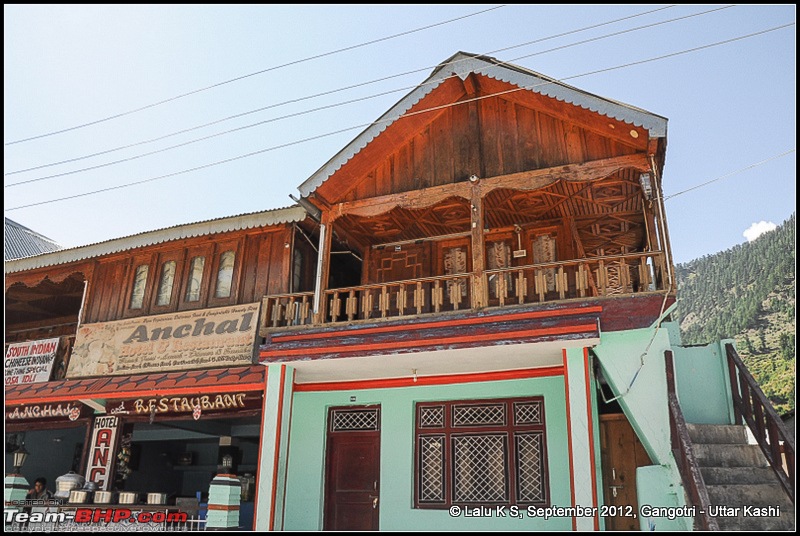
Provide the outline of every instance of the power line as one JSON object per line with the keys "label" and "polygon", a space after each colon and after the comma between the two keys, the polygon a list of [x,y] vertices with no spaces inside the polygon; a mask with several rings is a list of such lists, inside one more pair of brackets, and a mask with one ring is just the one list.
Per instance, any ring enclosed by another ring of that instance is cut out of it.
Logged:
{"label": "power line", "polygon": [[[438,67],[451,66],[467,60],[463,59],[442,64],[415,69],[331,90],[289,100],[225,117],[217,120],[134,143],[116,147],[82,156],[5,173],[7,176],[72,162],[89,158],[150,143],[210,126],[270,109],[307,100],[377,83]],[[676,5],[667,6],[565,32],[483,53],[482,55],[487,55],[509,50],[589,30],[630,19],[639,17],[675,7]],[[410,86],[365,97],[361,99],[346,101],[341,104],[346,104],[416,87]],[[703,14],[735,6],[731,5],[689,16],[689,17]],[[7,187],[33,181],[25,181],[8,185]],[[660,24],[680,19],[673,19]],[[514,61],[521,58],[516,58],[508,61]],[[325,107],[314,109],[319,111]],[[173,146],[178,148],[184,144]],[[228,132],[236,131],[240,129],[234,129]],[[254,125],[264,124],[261,122]],[[199,140],[208,139],[204,137]]]}
{"label": "power line", "polygon": [[60,130],[5,143],[6,146],[21,143],[55,135],[98,124],[129,115],[192,95],[241,80],[283,68],[374,44],[447,24],[505,7],[505,5],[500,5],[459,17],[381,38],[319,54],[296,60],[237,77],[184,93],[147,105],[100,119]]}
{"label": "power line", "polygon": [[[454,74],[441,80],[396,89],[298,112],[266,120],[187,141],[160,149],[105,163],[61,173],[11,183],[4,186],[6,188],[70,175],[123,163],[171,150],[231,133],[240,131],[284,119],[298,116],[370,99],[389,94],[432,84],[438,84],[447,79],[458,76]],[[733,5],[666,20],[608,34],[522,56],[508,60],[510,62],[576,46],[624,34],[703,15],[731,7]],[[38,168],[28,168],[30,169],[6,173],[6,175],[16,174]],[[450,65],[467,60],[454,60]],[[506,48],[516,48],[521,45]],[[40,168],[49,166],[37,166]]]}
{"label": "power line", "polygon": [[790,154],[796,151],[796,148],[794,148],[773,156],[769,158],[721,176],[670,195],[664,197],[663,199],[666,201],[683,194],[705,186],[729,177],[754,168]]}
{"label": "power line", "polygon": [[271,151],[326,137],[356,129],[364,128],[383,123],[390,123],[400,119],[443,109],[523,90],[530,90],[537,87],[606,72],[657,61],[723,45],[786,28],[797,24],[793,22],[787,24],[729,39],[648,59],[628,63],[617,66],[601,69],[528,86],[524,86],[443,105],[407,113],[395,117],[340,129],[330,132],[270,147],[207,164],[151,178],[65,197],[23,205],[6,209],[10,211],[62,201],[133,186],[216,166]]}

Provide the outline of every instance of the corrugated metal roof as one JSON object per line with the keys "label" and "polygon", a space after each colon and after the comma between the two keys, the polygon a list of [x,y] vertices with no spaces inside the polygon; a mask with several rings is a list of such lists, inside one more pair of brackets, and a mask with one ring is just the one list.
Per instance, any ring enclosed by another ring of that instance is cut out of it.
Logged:
{"label": "corrugated metal roof", "polygon": [[443,82],[455,74],[464,80],[471,73],[487,76],[592,111],[648,130],[650,137],[666,137],[667,119],[642,109],[595,95],[522,67],[500,61],[492,57],[462,52],[458,52],[437,67],[427,79],[403,98],[353,140],[302,184],[297,188],[305,198],[310,194],[389,126]]}
{"label": "corrugated metal roof", "polygon": [[54,241],[6,217],[4,225],[4,260],[7,261],[14,259],[33,256],[62,249],[61,246]]}
{"label": "corrugated metal roof", "polygon": [[146,232],[101,242],[5,262],[5,274],[63,264],[175,240],[212,234],[301,221],[306,218],[306,211],[298,205],[289,207],[239,215],[174,226],[158,230]]}

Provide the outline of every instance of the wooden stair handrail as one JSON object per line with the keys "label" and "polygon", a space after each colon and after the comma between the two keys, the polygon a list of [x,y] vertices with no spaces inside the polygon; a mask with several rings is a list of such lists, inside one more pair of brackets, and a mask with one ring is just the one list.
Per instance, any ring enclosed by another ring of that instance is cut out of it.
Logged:
{"label": "wooden stair handrail", "polygon": [[720,529],[716,519],[709,515],[710,500],[699,464],[694,456],[692,443],[676,392],[673,354],[668,349],[665,353],[665,365],[666,370],[671,442],[673,455],[692,504],[696,509],[695,519],[703,530],[710,531],[719,531]]}
{"label": "wooden stair handrail", "polygon": [[[777,476],[783,488],[793,503],[795,498],[795,440],[788,432],[783,422],[730,342],[725,345],[729,371],[730,383],[736,424],[742,424],[743,419],[752,432],[770,465]],[[784,455],[787,467],[783,467]]]}

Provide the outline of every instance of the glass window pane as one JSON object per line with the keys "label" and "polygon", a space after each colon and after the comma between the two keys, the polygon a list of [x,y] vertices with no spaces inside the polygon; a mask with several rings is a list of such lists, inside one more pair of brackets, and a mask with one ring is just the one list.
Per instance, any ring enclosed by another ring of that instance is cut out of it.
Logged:
{"label": "glass window pane", "polygon": [[162,306],[167,305],[170,303],[176,268],[176,261],[169,261],[163,264],[161,278],[158,291],[157,300],[157,305]]}
{"label": "glass window pane", "polygon": [[235,251],[228,251],[221,254],[219,264],[219,268],[216,286],[215,297],[220,298],[230,297],[231,291],[231,286],[235,257]]}
{"label": "glass window pane", "polygon": [[196,257],[191,260],[189,279],[187,286],[186,297],[186,301],[189,302],[199,301],[204,267],[205,257]]}
{"label": "glass window pane", "polygon": [[141,265],[136,268],[133,287],[130,304],[130,309],[138,309],[142,308],[144,298],[149,266],[147,265]]}

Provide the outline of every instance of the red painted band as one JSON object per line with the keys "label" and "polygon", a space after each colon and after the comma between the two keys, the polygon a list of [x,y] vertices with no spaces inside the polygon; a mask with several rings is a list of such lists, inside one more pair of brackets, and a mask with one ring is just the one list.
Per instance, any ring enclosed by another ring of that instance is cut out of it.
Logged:
{"label": "red painted band", "polygon": [[418,330],[436,327],[451,327],[463,325],[483,324],[494,321],[502,321],[576,315],[590,313],[602,313],[602,306],[591,306],[577,309],[562,309],[551,311],[537,311],[504,315],[495,315],[451,321],[443,320],[435,322],[386,326],[347,330],[332,332],[306,334],[278,333],[272,334],[272,341],[276,343],[304,340],[337,337],[343,337],[357,335],[401,331]]}
{"label": "red painted band", "polygon": [[261,358],[331,353],[352,352],[364,350],[379,350],[397,348],[415,348],[429,346],[439,346],[445,344],[451,344],[500,340],[507,340],[512,338],[535,337],[582,333],[595,333],[597,329],[597,324],[585,324],[581,325],[495,333],[490,335],[483,335],[435,338],[410,341],[394,341],[377,344],[363,344],[341,345],[312,348],[303,348],[280,350],[264,351],[260,353]]}
{"label": "red painted band", "polygon": [[564,366],[551,366],[532,369],[477,373],[429,376],[418,377],[416,382],[411,378],[403,378],[314,383],[298,384],[294,386],[294,392],[313,391],[327,391],[373,389],[466,383],[489,381],[495,381],[555,376],[561,376],[564,372]]}

